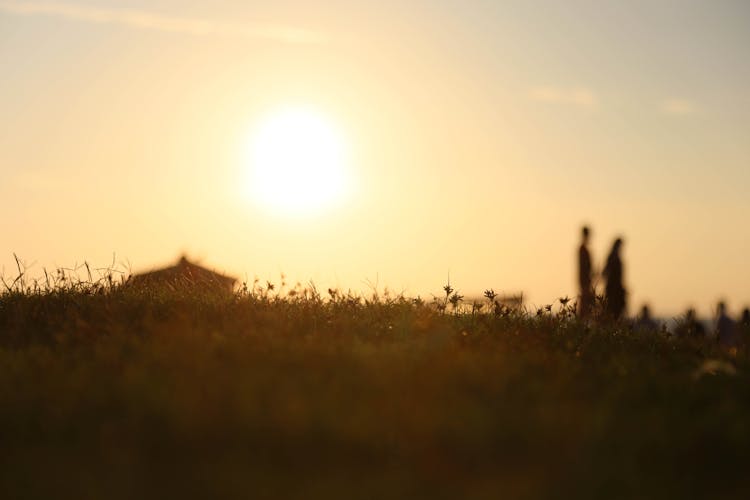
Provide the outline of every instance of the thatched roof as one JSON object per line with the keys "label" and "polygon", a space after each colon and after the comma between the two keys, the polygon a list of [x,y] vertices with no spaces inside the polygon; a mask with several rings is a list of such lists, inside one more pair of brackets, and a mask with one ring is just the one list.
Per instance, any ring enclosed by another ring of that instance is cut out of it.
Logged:
{"label": "thatched roof", "polygon": [[129,282],[136,285],[151,285],[175,287],[192,287],[211,288],[232,292],[236,279],[214,271],[189,261],[186,257],[182,256],[176,265],[139,274],[133,275]]}

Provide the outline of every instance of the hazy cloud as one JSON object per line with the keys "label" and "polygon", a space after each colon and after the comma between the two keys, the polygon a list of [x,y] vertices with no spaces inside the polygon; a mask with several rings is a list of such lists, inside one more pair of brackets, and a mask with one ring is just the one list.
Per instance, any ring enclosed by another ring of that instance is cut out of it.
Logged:
{"label": "hazy cloud", "polygon": [[552,86],[537,86],[530,89],[528,93],[529,98],[536,101],[554,103],[569,104],[588,109],[594,109],[598,107],[599,101],[595,93],[589,89],[581,87],[567,88]]}
{"label": "hazy cloud", "polygon": [[659,110],[664,113],[675,115],[688,115],[696,112],[696,107],[694,103],[688,100],[677,98],[668,98],[663,100],[659,104]]}
{"label": "hazy cloud", "polygon": [[118,9],[80,5],[69,3],[6,0],[0,0],[0,11],[22,15],[38,15],[55,16],[80,21],[99,24],[114,24],[133,28],[198,36],[216,36],[246,39],[267,39],[290,43],[321,43],[322,35],[314,32],[281,25],[257,24],[236,24],[193,18],[173,17],[143,10],[129,9]]}

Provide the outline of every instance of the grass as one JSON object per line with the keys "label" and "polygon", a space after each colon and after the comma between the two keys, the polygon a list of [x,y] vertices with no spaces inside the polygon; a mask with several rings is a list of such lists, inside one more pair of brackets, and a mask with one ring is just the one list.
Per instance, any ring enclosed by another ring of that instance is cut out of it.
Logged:
{"label": "grass", "polygon": [[687,342],[619,325],[586,325],[574,319],[570,303],[530,314],[488,304],[453,314],[448,290],[442,307],[398,296],[358,297],[333,291],[322,295],[312,288],[279,291],[255,285],[229,297],[192,290],[122,287],[110,279],[91,283],[72,280],[64,278],[42,286],[11,282],[0,298],[0,498],[489,498],[747,498],[750,491],[746,478],[750,456],[750,379],[745,351],[725,353],[709,342]]}

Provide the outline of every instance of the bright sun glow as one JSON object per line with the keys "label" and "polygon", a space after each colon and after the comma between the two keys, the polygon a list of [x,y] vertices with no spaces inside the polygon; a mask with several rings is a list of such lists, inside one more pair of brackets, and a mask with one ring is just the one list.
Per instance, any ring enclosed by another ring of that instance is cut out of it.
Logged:
{"label": "bright sun glow", "polygon": [[319,114],[303,109],[287,109],[272,115],[261,124],[251,137],[250,148],[251,175],[250,186],[252,197],[264,206],[278,213],[290,215],[310,215],[341,201],[347,190],[347,174],[344,142],[332,124]]}

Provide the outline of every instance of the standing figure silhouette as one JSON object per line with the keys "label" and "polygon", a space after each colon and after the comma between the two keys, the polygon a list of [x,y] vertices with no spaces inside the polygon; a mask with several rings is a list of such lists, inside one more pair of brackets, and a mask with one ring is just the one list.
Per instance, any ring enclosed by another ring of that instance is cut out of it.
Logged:
{"label": "standing figure silhouette", "polygon": [[750,327],[750,307],[747,307],[742,310],[742,316],[740,316],[740,323],[743,327],[747,328]]}
{"label": "standing figure silhouette", "polygon": [[606,265],[603,271],[603,275],[606,279],[605,294],[605,313],[608,318],[615,321],[621,319],[626,308],[626,292],[623,285],[623,265],[620,255],[620,251],[623,242],[621,238],[617,238],[607,259]]}
{"label": "standing figure silhouette", "polygon": [[706,335],[706,331],[704,326],[697,318],[695,309],[691,307],[687,311],[683,319],[679,321],[675,333],[678,338],[704,339]]}
{"label": "standing figure silhouette", "polygon": [[737,347],[739,343],[734,320],[727,315],[725,302],[719,302],[717,306],[716,335],[718,341],[721,346],[727,348]]}
{"label": "standing figure silhouette", "polygon": [[590,231],[588,226],[582,227],[582,241],[578,251],[579,276],[579,316],[586,319],[591,313],[594,303],[594,292],[592,284],[592,267],[591,258],[588,247]]}
{"label": "standing figure silhouette", "polygon": [[643,331],[654,331],[659,329],[659,325],[652,317],[650,308],[648,304],[644,304],[641,309],[641,312],[635,324],[636,329]]}
{"label": "standing figure silhouette", "polygon": [[750,308],[745,307],[747,308],[743,309],[742,314],[740,319],[740,323],[742,327],[746,328],[750,327]]}
{"label": "standing figure silhouette", "polygon": [[750,308],[745,307],[739,320],[739,329],[740,333],[739,338],[740,343],[744,345],[747,350],[750,346]]}

